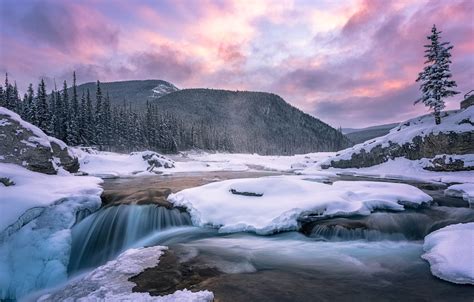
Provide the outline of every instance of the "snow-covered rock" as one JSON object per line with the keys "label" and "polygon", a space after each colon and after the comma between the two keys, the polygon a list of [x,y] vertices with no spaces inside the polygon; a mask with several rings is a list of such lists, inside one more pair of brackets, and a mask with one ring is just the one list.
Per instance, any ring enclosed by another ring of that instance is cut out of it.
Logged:
{"label": "snow-covered rock", "polygon": [[55,138],[47,136],[41,129],[21,119],[19,115],[3,107],[0,107],[0,162],[17,164],[25,167],[30,170],[50,174],[56,174],[60,167],[70,172],[76,172],[79,167],[77,159],[65,143]]}
{"label": "snow-covered rock", "polygon": [[[330,158],[324,163],[323,167],[350,168],[354,168],[367,167],[379,164],[398,157],[404,157],[412,160],[416,160],[424,158],[433,158],[441,154],[455,154],[459,155],[470,154],[474,154],[474,108],[472,106],[463,110],[455,111],[443,112],[442,122],[439,126],[435,124],[434,117],[430,114],[418,117],[407,121],[394,128],[386,135],[365,142],[339,152],[335,156]],[[449,165],[442,165],[443,162],[438,159],[434,161],[432,166],[440,170],[468,170],[473,168],[469,166],[466,168],[463,163],[459,162]]]}
{"label": "snow-covered rock", "polygon": [[208,291],[193,292],[186,290],[179,290],[172,294],[164,296],[151,296],[147,293],[131,292],[135,284],[127,280],[138,274],[147,268],[159,265],[159,259],[166,247],[158,246],[146,248],[131,249],[124,252],[115,260],[110,261],[104,265],[93,270],[93,271],[68,282],[65,286],[56,289],[51,293],[41,296],[38,301],[145,301],[174,302],[190,302],[213,301],[214,297],[212,293]]}
{"label": "snow-covered rock", "polygon": [[30,171],[18,165],[0,163],[0,178],[8,178],[13,184],[8,186],[0,185],[0,299],[17,299],[34,290],[50,286],[67,279],[67,266],[69,259],[71,240],[70,229],[75,222],[77,214],[84,211],[95,212],[101,205],[100,195],[102,191],[99,185],[102,180],[91,177],[78,177],[70,175],[49,175]]}
{"label": "snow-covered rock", "polygon": [[430,263],[432,274],[441,279],[451,282],[461,284],[474,284],[474,223],[466,223],[447,226],[432,233],[425,237],[423,248],[425,252],[421,257]]}
{"label": "snow-covered rock", "polygon": [[[33,209],[36,211],[52,206],[56,203],[67,198],[88,196],[99,197],[102,191],[100,186],[101,180],[94,177],[78,177],[70,175],[49,175],[30,171],[18,165],[0,163],[0,178],[8,179],[14,185],[6,186],[0,183],[0,211],[1,215],[0,224],[0,243],[2,238],[6,233],[11,233],[18,229],[14,224],[19,221],[21,216],[28,216],[28,210]],[[28,222],[23,218],[19,227]]]}
{"label": "snow-covered rock", "polygon": [[169,196],[168,200],[177,206],[186,207],[192,217],[193,223],[198,226],[210,225],[219,228],[219,232],[231,232],[248,231],[265,234],[281,231],[298,229],[298,219],[306,215],[332,216],[369,215],[373,210],[382,209],[399,211],[404,210],[404,205],[411,206],[429,202],[433,199],[420,190],[412,186],[404,184],[382,182],[348,182],[344,181],[336,182],[332,185],[306,180],[296,176],[279,176],[248,179],[238,179],[222,181],[184,190]]}
{"label": "snow-covered rock", "polygon": [[470,207],[474,207],[474,183],[464,183],[462,184],[458,184],[449,186],[445,191],[444,190],[445,195],[449,196],[460,197],[469,202],[470,206]]}
{"label": "snow-covered rock", "polygon": [[152,151],[134,152],[130,154],[122,154],[110,152],[87,152],[79,149],[75,149],[75,153],[79,156],[80,171],[95,176],[105,178],[112,178],[125,176],[140,175],[151,173],[160,173],[165,169],[174,168],[174,161],[158,153]]}

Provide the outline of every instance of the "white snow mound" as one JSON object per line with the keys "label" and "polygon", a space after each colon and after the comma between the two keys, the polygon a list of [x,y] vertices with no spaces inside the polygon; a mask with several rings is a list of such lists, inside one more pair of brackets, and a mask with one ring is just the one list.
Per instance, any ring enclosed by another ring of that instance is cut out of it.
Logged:
{"label": "white snow mound", "polygon": [[40,297],[38,301],[131,301],[190,302],[213,301],[214,296],[211,292],[207,291],[192,292],[187,290],[179,290],[172,294],[164,296],[151,296],[147,293],[131,292],[135,284],[127,280],[145,270],[144,269],[156,266],[159,262],[160,257],[167,248],[162,246],[156,246],[147,248],[130,249],[119,255],[117,259],[110,261],[105,264],[82,276],[72,280],[62,287],[55,289],[53,293],[47,294]]}
{"label": "white snow mound", "polygon": [[459,284],[474,284],[474,223],[467,223],[463,224],[457,224],[448,226],[434,232],[425,237],[423,248],[426,253],[421,257],[430,263],[432,274],[440,279]]}
{"label": "white snow mound", "polygon": [[236,179],[217,182],[194,188],[186,189],[169,196],[168,200],[177,206],[186,207],[192,216],[193,222],[196,226],[210,225],[219,228],[219,232],[232,232],[249,231],[261,234],[267,234],[279,231],[294,230],[298,228],[298,218],[307,214],[326,216],[368,215],[376,209],[382,209],[400,211],[405,210],[402,204],[416,205],[432,201],[431,197],[415,187],[404,184],[381,182],[358,182],[339,181],[331,185],[305,180],[297,176],[279,176],[248,179]]}

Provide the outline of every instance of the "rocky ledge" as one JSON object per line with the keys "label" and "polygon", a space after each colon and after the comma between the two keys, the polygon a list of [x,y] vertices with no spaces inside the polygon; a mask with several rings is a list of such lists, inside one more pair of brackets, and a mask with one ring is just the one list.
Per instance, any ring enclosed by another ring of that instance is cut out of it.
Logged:
{"label": "rocky ledge", "polygon": [[374,166],[399,157],[415,160],[427,159],[425,169],[436,171],[452,171],[473,170],[474,168],[471,164],[465,163],[465,158],[459,155],[474,154],[474,106],[464,110],[445,112],[443,116],[443,121],[441,125],[435,125],[434,118],[430,115],[422,116],[405,122],[394,128],[387,135],[373,139],[340,152],[326,162],[322,164],[322,168],[360,168]]}
{"label": "rocky ledge", "polygon": [[19,115],[3,107],[0,107],[0,162],[20,165],[32,171],[50,174],[56,174],[59,167],[73,173],[78,171],[79,167],[78,159],[71,151],[65,143],[58,139],[48,136],[41,130],[35,126],[21,119]]}

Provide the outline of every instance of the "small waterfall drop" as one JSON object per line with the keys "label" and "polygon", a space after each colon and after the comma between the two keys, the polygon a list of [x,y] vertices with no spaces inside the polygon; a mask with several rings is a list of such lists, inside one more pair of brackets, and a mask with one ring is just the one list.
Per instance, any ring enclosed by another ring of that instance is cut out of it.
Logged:
{"label": "small waterfall drop", "polygon": [[394,241],[405,240],[422,240],[427,234],[447,225],[455,223],[464,223],[474,221],[474,210],[467,208],[461,208],[437,207],[436,208],[426,209],[415,211],[406,210],[401,212],[377,212],[370,215],[361,217],[331,218],[314,222],[304,227],[303,232],[312,238],[333,241],[364,240],[371,241],[390,240]]}
{"label": "small waterfall drop", "polygon": [[155,205],[121,205],[104,208],[82,220],[72,228],[72,242],[70,259],[68,267],[69,274],[85,269],[97,266],[104,263],[115,256],[122,251],[132,246],[133,244],[154,232],[166,229],[172,227],[192,225],[189,214],[176,209],[169,209]]}

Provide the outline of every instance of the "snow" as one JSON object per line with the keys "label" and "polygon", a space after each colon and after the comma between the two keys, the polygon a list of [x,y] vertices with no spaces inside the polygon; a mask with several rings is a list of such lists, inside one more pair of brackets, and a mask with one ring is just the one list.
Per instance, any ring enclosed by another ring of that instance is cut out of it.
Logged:
{"label": "snow", "polygon": [[466,132],[470,132],[474,131],[474,127],[471,123],[465,122],[467,120],[474,121],[474,107],[472,106],[463,110],[455,111],[447,111],[442,113],[442,124],[436,125],[432,114],[423,115],[407,121],[392,129],[387,135],[375,138],[341,151],[334,157],[328,158],[327,163],[328,163],[332,160],[346,160],[350,159],[353,153],[360,153],[363,148],[367,152],[369,152],[375,147],[379,145],[383,147],[388,147],[390,142],[396,143],[400,145],[411,142],[415,136],[421,136],[423,137],[431,134],[435,134],[451,132],[459,133]]}
{"label": "snow", "polygon": [[[250,231],[260,234],[267,234],[280,231],[294,230],[298,228],[298,218],[307,214],[316,214],[322,217],[327,216],[369,215],[373,210],[382,209],[400,211],[404,209],[402,203],[408,205],[418,205],[425,202],[430,202],[432,198],[413,186],[402,184],[371,182],[336,182],[332,185],[325,184],[307,180],[297,176],[277,176],[248,179],[236,179],[217,182],[194,188],[184,190],[169,196],[168,200],[175,205],[186,207],[191,215],[194,224],[198,226],[210,225],[219,228],[220,232],[226,233],[231,232]],[[264,194],[261,196],[246,196],[239,194],[233,194],[231,190],[243,193]]]}
{"label": "snow", "polygon": [[28,209],[40,207],[48,207],[61,199],[82,196],[100,196],[102,190],[99,185],[102,181],[100,179],[92,177],[77,177],[70,175],[49,175],[31,171],[18,165],[10,164],[0,163],[0,177],[4,177],[9,179],[15,183],[15,185],[6,187],[0,184],[0,213],[2,213],[2,218],[0,221],[0,235],[10,225],[17,221],[20,216],[25,213]]}
{"label": "snow", "polygon": [[[364,176],[376,178],[397,179],[405,181],[413,181],[451,183],[474,183],[474,171],[437,172],[422,169],[428,165],[428,159],[414,160],[409,160],[405,158],[396,158],[381,164],[364,168],[348,168],[344,169],[336,168],[331,168],[321,171],[320,165],[314,165],[296,172],[296,173],[306,175],[320,175],[320,173],[325,171],[336,174],[343,175]],[[454,158],[459,158],[469,162],[472,160],[473,155],[464,155],[462,156],[454,156]]]}
{"label": "snow", "polygon": [[212,293],[208,291],[193,292],[186,290],[179,290],[172,294],[164,296],[150,296],[149,293],[142,293],[132,292],[132,288],[136,285],[127,279],[138,274],[147,268],[153,267],[159,264],[159,258],[167,248],[162,246],[155,246],[147,248],[130,249],[121,254],[117,259],[110,261],[104,265],[97,268],[91,272],[70,281],[64,286],[54,289],[52,293],[41,296],[38,301],[135,301],[184,302],[213,301],[214,297]]}
{"label": "snow", "polygon": [[421,257],[430,263],[432,274],[441,279],[451,282],[461,284],[474,284],[474,223],[452,225],[448,226],[434,232],[425,237],[423,248],[425,252]]}
{"label": "snow", "polygon": [[[135,175],[152,174],[154,173],[147,171],[150,167],[147,161],[142,157],[148,155],[153,155],[151,151],[136,152],[129,154],[122,154],[110,152],[93,152],[89,153],[79,149],[74,149],[74,153],[78,156],[81,171],[94,176],[105,178],[126,177]],[[174,164],[174,162],[170,159],[158,154],[160,158],[156,156],[152,157],[154,159],[161,160],[162,164]],[[166,168],[162,167],[160,168],[154,168],[153,170],[163,171]]]}
{"label": "snow", "polygon": [[322,152],[288,156],[264,156],[256,154],[221,153],[212,153],[191,151],[189,152],[182,152],[183,156],[197,162],[204,163],[210,166],[215,166],[220,165],[223,167],[242,167],[242,169],[260,169],[273,171],[290,172],[312,165],[334,154],[333,152]]}
{"label": "snow", "polygon": [[102,181],[98,178],[88,177],[76,177],[66,173],[62,175],[48,175],[30,171],[18,165],[0,163],[0,177],[4,177],[14,182],[14,185],[6,186],[0,184],[0,210],[2,217],[0,224],[0,299],[14,299],[19,298],[34,290],[53,285],[67,278],[67,264],[69,259],[71,238],[70,229],[76,219],[76,213],[86,210],[92,212],[97,210],[101,204],[100,195],[102,191],[99,185]]}
{"label": "snow", "polygon": [[[25,128],[34,134],[34,137],[30,137],[29,140],[31,142],[37,142],[37,143],[46,147],[51,147],[49,138],[42,130],[35,126],[23,120],[19,115],[14,112],[9,110],[4,107],[0,107],[0,115],[4,115],[8,116],[11,120],[13,120],[17,122],[24,128]],[[0,124],[0,127],[5,126],[11,124],[9,123],[4,122]]]}
{"label": "snow", "polygon": [[449,186],[444,192],[447,196],[461,197],[465,200],[468,201],[471,207],[474,207],[474,183],[465,183],[463,184],[458,184]]}

